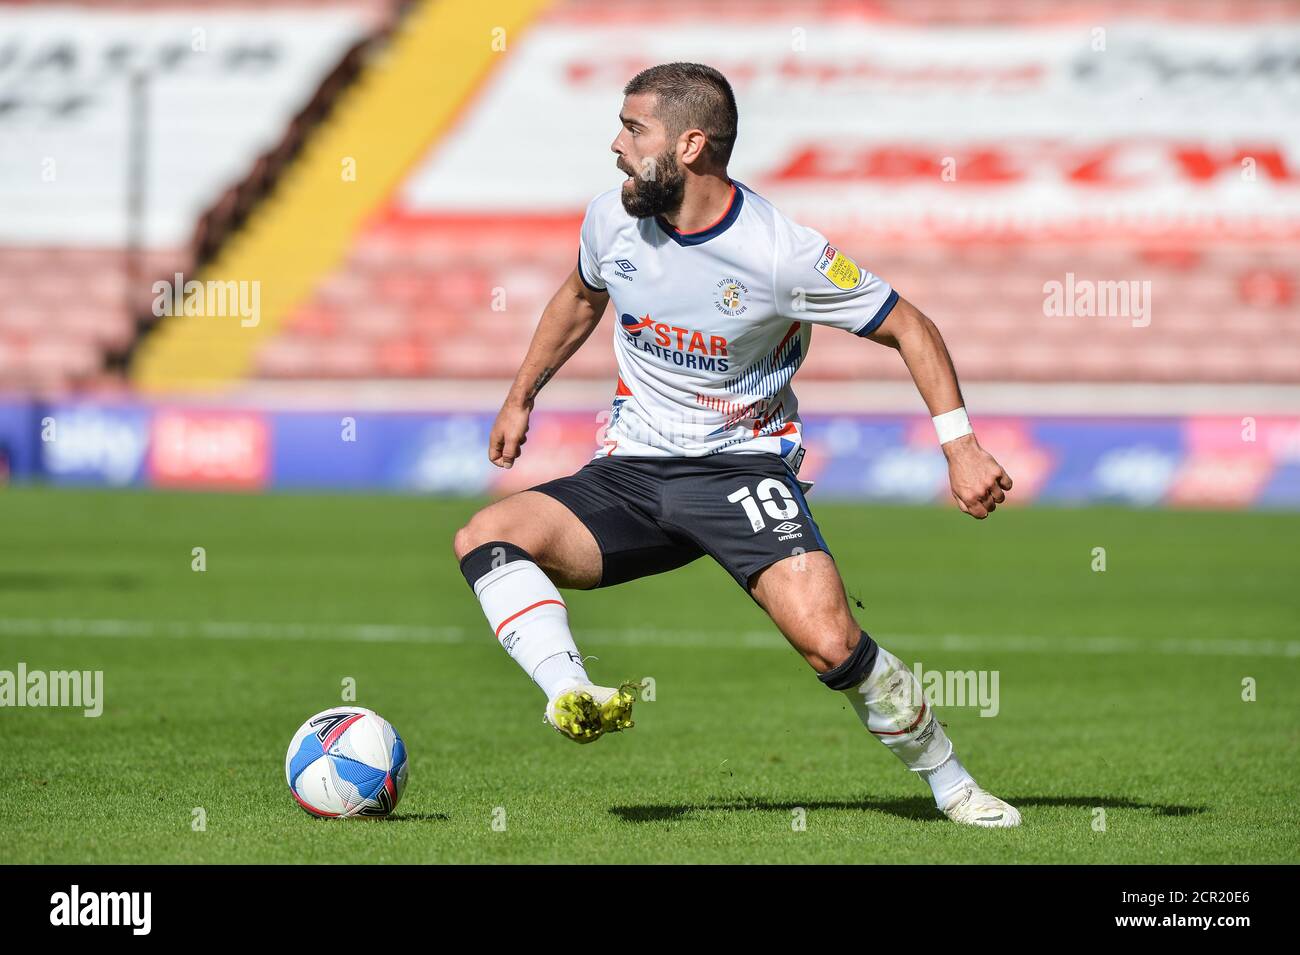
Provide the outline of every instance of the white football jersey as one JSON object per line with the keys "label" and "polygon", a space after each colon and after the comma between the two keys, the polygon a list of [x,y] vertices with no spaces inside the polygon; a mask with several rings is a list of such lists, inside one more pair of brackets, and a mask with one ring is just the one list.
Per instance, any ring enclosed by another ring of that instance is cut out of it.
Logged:
{"label": "white football jersey", "polygon": [[680,233],[660,217],[634,218],[623,209],[619,187],[602,194],[589,203],[581,230],[578,269],[587,287],[609,292],[618,326],[614,333],[619,375],[604,444],[595,455],[701,456],[724,451],[776,453],[797,470],[802,458],[801,424],[791,380],[808,352],[813,324],[828,325],[863,336],[877,329],[899,298],[887,283],[861,268],[817,231],[793,222],[745,185],[734,181],[729,207],[720,219],[704,231]]}

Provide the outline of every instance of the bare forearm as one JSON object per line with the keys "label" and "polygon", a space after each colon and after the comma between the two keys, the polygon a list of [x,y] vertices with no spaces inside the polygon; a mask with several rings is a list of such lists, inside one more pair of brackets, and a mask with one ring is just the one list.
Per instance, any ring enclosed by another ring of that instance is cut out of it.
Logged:
{"label": "bare forearm", "polygon": [[904,299],[900,301],[874,339],[898,350],[909,371],[922,398],[932,416],[948,412],[964,404],[954,365],[939,330],[931,320]]}
{"label": "bare forearm", "polygon": [[[878,330],[869,336],[873,340],[899,350],[932,417],[942,415],[965,405],[950,355],[936,326],[914,306],[901,298]],[[948,462],[950,483],[954,500],[962,511],[983,520],[1005,501],[1006,493],[1013,487],[1011,478],[992,456],[980,446],[974,435],[967,430],[966,434],[943,441],[942,450]]]}
{"label": "bare forearm", "polygon": [[538,394],[550,379],[588,338],[599,322],[605,303],[605,297],[585,294],[568,281],[559,289],[545,308],[534,333],[525,357],[506,398],[506,404],[530,409]]}

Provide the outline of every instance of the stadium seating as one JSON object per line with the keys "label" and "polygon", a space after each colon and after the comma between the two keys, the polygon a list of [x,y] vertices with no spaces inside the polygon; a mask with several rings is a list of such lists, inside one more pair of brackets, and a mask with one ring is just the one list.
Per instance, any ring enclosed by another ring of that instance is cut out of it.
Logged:
{"label": "stadium seating", "polygon": [[[1244,216],[1237,229],[1203,233],[1167,226],[1184,202],[1223,214],[1245,208],[1226,196],[1235,163],[1207,162],[1220,181],[1215,186],[1167,167],[1141,186],[1089,184],[1071,153],[1014,125],[999,160],[1011,168],[1024,157],[1033,186],[1011,192],[996,210],[1032,221],[1041,208],[1109,224],[1090,232],[1067,225],[1031,238],[935,238],[941,231],[901,229],[907,205],[893,206],[895,239],[862,229],[833,229],[814,215],[796,217],[818,227],[937,320],[966,380],[1026,383],[1294,383],[1300,380],[1300,258],[1294,237],[1275,240]],[[607,141],[576,120],[558,132],[533,165],[546,172],[512,176],[513,151],[500,148],[503,127],[538,135],[538,109],[586,116],[639,60],[594,52],[625,37],[618,29],[644,29],[645,43],[668,42],[678,18],[697,16],[690,2],[568,0],[555,4],[531,35],[531,55],[516,53],[467,111],[469,117],[436,144],[354,239],[347,254],[256,348],[251,373],[263,379],[481,379],[513,376],[542,308],[574,263],[582,203],[610,182],[591,173]],[[821,190],[823,210],[833,214],[841,176],[851,203],[891,197],[888,177],[869,183],[853,153],[835,153],[840,138],[903,142],[929,124],[956,128],[981,100],[958,85],[940,95],[913,89],[913,75],[858,48],[844,50],[823,79],[738,31],[732,50],[716,52],[752,109],[742,121],[760,152],[789,135],[826,152],[828,172],[808,182],[783,179],[770,155],[759,179],[746,181],[784,208]],[[952,5],[881,0],[852,7],[871,24],[981,22],[1002,15],[1026,28],[1053,22],[1060,8],[1035,0],[973,6],[959,16]],[[1149,282],[1149,314],[1054,315],[1045,306],[1047,282]],[[896,356],[880,348],[834,347],[833,331],[820,331],[801,375],[804,380],[904,380],[908,372]],[[1040,55],[1030,33],[1014,50],[1030,76],[1060,74],[1020,104],[1041,111],[1023,122],[1048,127],[1063,103],[1099,102],[1100,92],[1058,57]],[[978,185],[935,190],[939,152],[930,171],[898,185],[927,210],[976,212],[986,200]],[[606,320],[561,375],[613,382],[612,321]],[[883,108],[822,111],[823,100],[864,91],[871,97],[901,95],[927,118],[888,127]],[[1094,124],[1134,170],[1159,161],[1117,125]],[[780,4],[721,3],[712,11],[743,23],[765,18],[784,29]],[[962,134],[975,144],[996,136],[1004,113],[974,119]],[[1268,195],[1287,196],[1291,180],[1285,172],[1267,183],[1255,222],[1264,223]],[[1176,116],[1188,105],[1171,89],[1161,107]],[[787,67],[802,79],[805,100],[786,81]],[[1251,135],[1272,143],[1263,126],[1246,125]],[[1079,44],[1067,28],[1063,40],[1044,27],[1053,42]],[[1268,19],[1267,5],[1249,5],[1250,15]],[[934,60],[960,74],[961,59]],[[922,71],[930,84],[946,73]],[[1171,184],[1184,199],[1164,198]]]}
{"label": "stadium seating", "polygon": [[[1300,376],[1300,321],[1297,317],[1295,255],[1287,248],[1209,244],[1169,249],[1133,243],[921,243],[875,250],[869,241],[846,239],[842,244],[938,322],[966,379],[1035,382],[1287,382]],[[511,377],[519,365],[537,316],[576,258],[576,218],[477,224],[414,222],[394,218],[362,235],[344,266],[329,277],[258,355],[257,374],[270,378]],[[1067,273],[1092,281],[1137,277],[1151,283],[1149,325],[1143,317],[1046,316],[1044,283],[1065,282]],[[907,371],[892,353],[876,348],[831,347],[833,331],[817,331],[803,378],[902,380]],[[571,376],[612,378],[611,322],[606,320],[565,371]]]}
{"label": "stadium seating", "polygon": [[[248,58],[257,62],[257,29],[279,47],[278,67],[251,83],[212,65],[152,86],[147,206],[141,256],[132,266],[125,251],[126,99],[121,83],[76,109],[68,98],[61,129],[34,121],[49,90],[87,94],[78,74],[16,84],[0,103],[0,387],[49,391],[121,381],[121,366],[167,336],[142,337],[152,324],[148,284],[209,263],[260,209],[277,214],[274,203],[263,204],[338,96],[365,68],[362,43],[394,22],[403,0],[231,0],[218,4],[210,43],[224,27],[245,38]],[[1293,383],[1300,380],[1300,262],[1294,240],[1089,238],[1029,240],[884,239],[848,231],[834,239],[938,321],[965,380],[1035,383]],[[578,211],[566,196],[563,210],[457,208],[445,200],[463,181],[425,158],[424,182],[435,196],[431,207],[400,193],[379,203],[337,267],[301,280],[310,289],[259,330],[250,373],[261,380],[488,379],[513,375],[544,304],[575,261]],[[18,63],[32,63],[45,43],[68,42],[84,63],[98,62],[114,35],[151,37],[163,51],[192,29],[175,0],[81,0],[98,27],[69,32],[37,3],[0,2],[20,41]],[[1150,319],[1053,315],[1045,311],[1045,283],[1076,280],[1150,282]],[[893,354],[878,348],[832,347],[834,332],[819,331],[801,377],[826,381],[906,379],[906,370]],[[566,1],[556,9],[575,23],[631,22],[691,14],[692,3]],[[607,320],[565,369],[564,376],[612,382],[611,321]],[[885,0],[868,6],[887,19],[949,17],[948,6]],[[208,359],[207,341],[175,352],[155,349],[154,365],[179,366],[175,354]],[[1025,0],[1005,6],[1027,22],[1049,13],[1051,4]],[[49,182],[33,182],[45,157],[58,159],[58,175]],[[740,17],[751,4],[721,4]],[[758,4],[773,17],[782,4]],[[305,247],[312,220],[300,227]]]}
{"label": "stadium seating", "polygon": [[[276,163],[283,163],[300,143],[304,106],[316,105],[358,44],[391,20],[400,5],[394,0],[294,0],[206,5],[200,14],[177,2],[81,0],[76,19],[36,3],[0,2],[6,53],[0,68],[5,87],[0,102],[0,386],[49,393],[121,379],[120,362],[151,318],[151,284],[178,271],[187,275],[233,221],[219,212],[246,214],[257,193],[272,187]],[[131,158],[131,74],[147,74],[144,90],[143,216],[133,228],[140,253],[128,256],[133,230],[127,215]]]}

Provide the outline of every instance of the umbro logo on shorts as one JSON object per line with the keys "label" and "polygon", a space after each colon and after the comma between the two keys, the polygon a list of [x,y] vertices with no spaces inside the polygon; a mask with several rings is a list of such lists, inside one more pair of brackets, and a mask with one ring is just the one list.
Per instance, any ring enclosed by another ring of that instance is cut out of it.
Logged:
{"label": "umbro logo on shorts", "polygon": [[798,531],[802,526],[801,524],[789,521],[785,521],[772,528],[773,532],[778,534],[778,540],[781,541],[802,537],[802,533]]}

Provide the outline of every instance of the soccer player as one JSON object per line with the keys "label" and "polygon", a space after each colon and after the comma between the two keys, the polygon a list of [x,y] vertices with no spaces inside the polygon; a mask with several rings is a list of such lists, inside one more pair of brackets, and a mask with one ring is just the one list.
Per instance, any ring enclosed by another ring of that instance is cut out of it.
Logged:
{"label": "soccer player", "polygon": [[499,642],[546,694],[545,718],[560,734],[582,743],[632,726],[629,688],[593,685],[571,634],[566,605],[557,588],[601,588],[678,568],[706,554],[722,565],[761,607],[828,688],[845,694],[865,728],[930,785],[938,809],[956,822],[985,827],[1016,827],[1019,811],[980,787],[961,763],[911,671],[856,624],[837,568],[796,477],[802,460],[801,425],[791,381],[808,350],[813,325],[829,326],[898,350],[934,420],[958,509],[981,520],[1002,503],[1013,482],[972,433],[951,359],[935,325],[880,278],[863,269],[819,232],[791,221],[726,171],[737,133],[737,107],[728,80],[707,65],[672,63],[645,69],[626,85],[613,152],[626,180],[587,205],[575,268],[546,307],[489,438],[489,459],[506,469],[521,455],[532,409],[543,386],[588,338],[613,299],[618,376],[605,443],[577,473],[516,493],[481,510],[454,536],[455,555]]}

